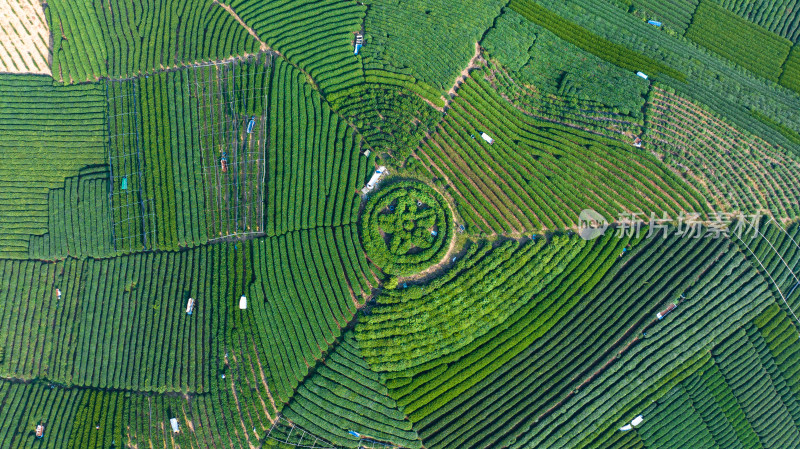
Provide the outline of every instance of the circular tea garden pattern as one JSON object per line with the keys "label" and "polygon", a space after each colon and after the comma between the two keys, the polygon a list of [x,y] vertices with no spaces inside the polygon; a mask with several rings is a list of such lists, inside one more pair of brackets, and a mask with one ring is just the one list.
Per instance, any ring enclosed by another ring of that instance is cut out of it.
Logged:
{"label": "circular tea garden pattern", "polygon": [[445,255],[452,233],[452,220],[449,208],[442,196],[431,187],[421,182],[401,181],[383,187],[367,202],[362,218],[362,237],[365,248],[372,261],[388,274],[395,275],[408,275],[416,273],[436,263]]}

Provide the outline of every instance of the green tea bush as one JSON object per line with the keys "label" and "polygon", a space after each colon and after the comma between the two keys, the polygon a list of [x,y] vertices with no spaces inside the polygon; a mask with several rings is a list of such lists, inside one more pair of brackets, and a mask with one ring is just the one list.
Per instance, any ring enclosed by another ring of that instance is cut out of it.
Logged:
{"label": "green tea bush", "polygon": [[452,218],[443,198],[432,188],[422,183],[410,181],[401,181],[381,190],[369,200],[362,218],[362,237],[365,248],[373,262],[389,274],[406,275],[420,271],[439,260],[446,253],[452,226]]}

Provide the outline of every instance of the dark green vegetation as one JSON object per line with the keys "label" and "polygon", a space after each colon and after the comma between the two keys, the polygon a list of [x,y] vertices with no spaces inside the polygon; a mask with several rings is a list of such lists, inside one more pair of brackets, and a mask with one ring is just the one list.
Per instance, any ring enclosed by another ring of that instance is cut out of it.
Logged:
{"label": "dark green vegetation", "polygon": [[789,0],[754,0],[750,1],[740,0],[719,0],[719,4],[729,10],[750,21],[759,25],[768,30],[792,41],[796,43],[800,35],[800,9],[797,8],[795,3]]}
{"label": "dark green vegetation", "polygon": [[453,222],[449,207],[442,196],[432,188],[418,181],[399,181],[384,187],[370,197],[366,204],[361,218],[362,242],[372,262],[379,266],[385,273],[396,275],[407,275],[416,273],[439,261],[447,251],[453,229]]}
{"label": "dark green vegetation", "polygon": [[[451,88],[456,79],[475,53],[475,44],[492,24],[504,2],[497,0],[463,0],[456,9],[451,2],[446,0],[425,0],[410,2],[387,0],[370,0],[363,3],[370,9],[365,20],[367,44],[364,50],[364,68],[382,69],[391,72],[401,69],[409,69],[408,74],[432,86],[441,93]],[[459,26],[449,26],[455,22]]]}
{"label": "dark green vegetation", "polygon": [[[772,301],[767,285],[742,255],[724,241],[653,238],[637,243],[631,254],[620,260],[618,254],[627,241],[608,236],[588,245],[575,238],[516,248],[507,244],[489,252],[480,248],[439,282],[426,287],[388,292],[383,308],[376,310],[356,333],[367,360],[388,379],[391,394],[408,414],[428,447],[466,447],[514,443],[513,436],[522,434],[536,445],[546,441],[554,447],[584,447],[596,438],[610,438],[618,420],[639,412],[638,406],[685,376],[684,372],[703,358],[703,347],[733,332],[731,323],[752,318]],[[516,303],[494,296],[492,303],[475,304],[477,314],[469,313],[469,289],[491,281],[479,273],[503,259],[495,259],[504,252],[517,266],[518,272],[498,265],[497,272],[510,276],[528,276],[545,265],[540,257],[550,259],[546,266],[557,267],[540,282],[525,283],[526,292],[510,290]],[[427,323],[422,329],[402,323],[429,307]],[[661,322],[654,315],[672,301],[680,304],[678,310]],[[452,316],[461,316],[458,325],[462,333],[446,334],[431,323],[440,323],[455,332]],[[481,326],[471,326],[462,317],[485,314]],[[641,374],[639,383],[620,381],[632,369]],[[525,263],[522,255],[541,247],[537,256]],[[451,292],[465,296],[452,302],[444,300]],[[603,409],[602,413],[586,414],[582,408]],[[435,332],[442,337],[433,340],[426,333]]]}
{"label": "dark green vegetation", "polygon": [[777,82],[781,73],[781,66],[786,59],[793,42],[780,37],[727,11],[712,0],[702,0],[699,5],[694,15],[692,23],[686,33],[688,38],[709,49],[719,54],[759,76]]}
{"label": "dark green vegetation", "polygon": [[634,9],[634,13],[648,20],[654,20],[660,22],[665,29],[674,31],[678,34],[683,35],[691,22],[699,0],[620,0]]}
{"label": "dark green vegetation", "polygon": [[530,0],[512,0],[509,4],[510,8],[529,20],[548,29],[561,38],[575,45],[584,50],[623,68],[634,71],[641,71],[651,75],[663,73],[681,81],[685,80],[685,75],[653,59],[594,34],[590,31],[566,20],[549,10]]}
{"label": "dark green vegetation", "polygon": [[[800,144],[798,18],[793,1],[543,0],[481,1],[399,0],[55,1],[44,6],[53,41],[52,77],[3,73],[0,83],[0,448],[10,448],[432,448],[800,448],[800,270]],[[676,218],[693,219],[693,213],[733,232],[709,239],[676,235]],[[577,217],[589,207],[613,223],[603,234],[586,241]],[[627,229],[623,221],[633,213],[646,223],[652,216],[672,222],[664,228]],[[362,189],[380,165],[392,173],[365,195]],[[757,233],[736,219],[738,212],[762,215]],[[3,42],[0,59],[25,48]]]}
{"label": "dark green vegetation", "polygon": [[[639,117],[644,100],[643,95],[647,92],[648,81],[632,76],[630,72],[612,64],[560,38],[547,29],[527,20],[514,10],[505,9],[481,42],[490,58],[495,58],[510,72],[517,83],[535,86],[537,91],[544,96],[554,96],[591,103],[581,108],[589,111],[603,105],[620,114]],[[545,116],[556,115],[555,111],[549,111]]]}

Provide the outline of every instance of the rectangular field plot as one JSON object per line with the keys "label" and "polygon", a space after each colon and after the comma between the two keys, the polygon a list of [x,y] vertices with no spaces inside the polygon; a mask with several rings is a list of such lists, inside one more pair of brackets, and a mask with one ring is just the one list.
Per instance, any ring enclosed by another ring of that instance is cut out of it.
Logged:
{"label": "rectangular field plot", "polygon": [[251,58],[195,66],[190,69],[190,83],[193,101],[196,105],[199,118],[199,137],[202,166],[203,189],[205,193],[207,234],[211,240],[228,237],[264,233],[263,191],[265,172],[265,149],[268,144],[267,98],[272,67],[272,54],[265,53]]}
{"label": "rectangular field plot", "polygon": [[137,96],[138,82],[134,80],[108,81],[106,85],[109,166],[109,198],[111,213],[112,236],[115,250],[133,251],[155,247],[155,218],[152,198],[147,198],[147,191],[144,186],[143,167],[139,125],[139,100]]}

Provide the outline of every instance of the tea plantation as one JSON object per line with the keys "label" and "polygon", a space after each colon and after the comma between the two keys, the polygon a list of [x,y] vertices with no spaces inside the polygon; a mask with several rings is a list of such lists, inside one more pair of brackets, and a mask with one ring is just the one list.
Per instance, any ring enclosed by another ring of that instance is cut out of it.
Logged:
{"label": "tea plantation", "polygon": [[272,0],[0,0],[0,449],[181,449],[489,449],[800,448],[800,25],[798,6],[792,0],[467,0]]}

